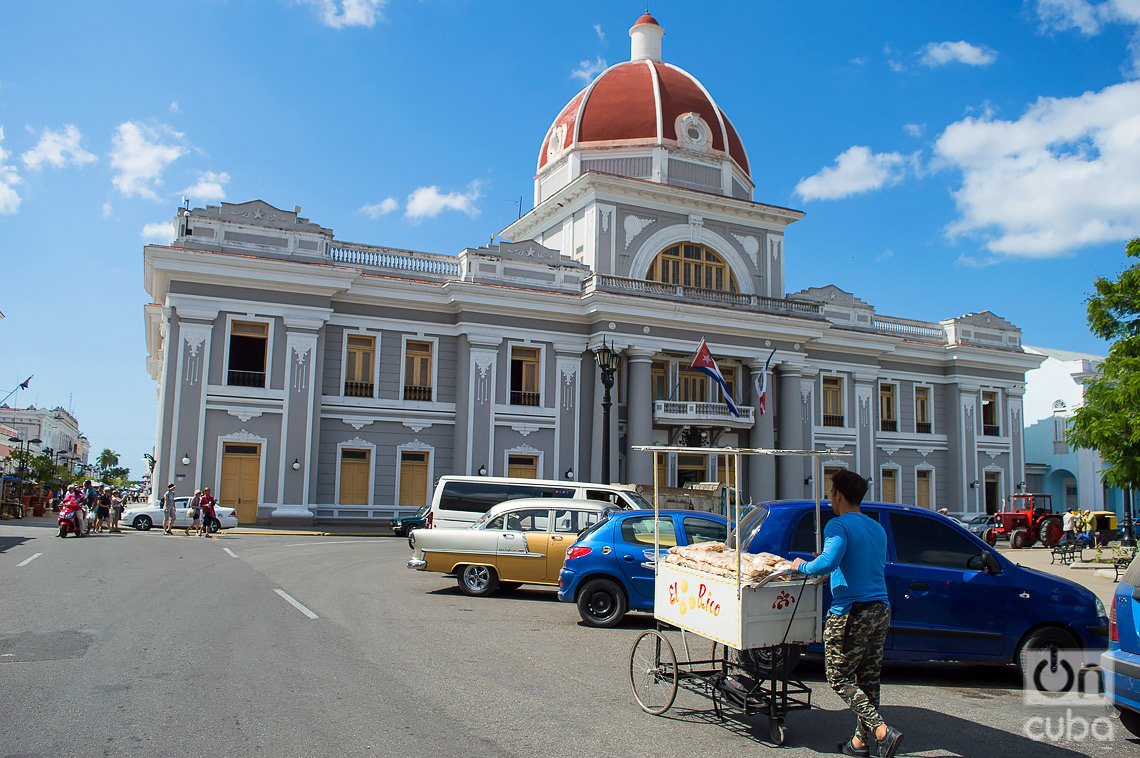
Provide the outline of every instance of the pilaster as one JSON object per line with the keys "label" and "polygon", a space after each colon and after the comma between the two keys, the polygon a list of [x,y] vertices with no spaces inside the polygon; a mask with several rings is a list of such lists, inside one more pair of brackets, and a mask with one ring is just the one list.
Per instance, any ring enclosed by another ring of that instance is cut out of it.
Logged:
{"label": "pilaster", "polygon": [[654,351],[643,349],[631,348],[626,351],[628,369],[627,414],[627,437],[630,448],[625,451],[627,463],[627,478],[629,482],[643,484],[653,482],[652,453],[631,450],[633,446],[652,444],[652,421],[653,407],[652,374],[651,368]]}
{"label": "pilaster", "polygon": [[[751,403],[756,409],[756,420],[749,433],[749,445],[754,448],[771,449],[775,447],[774,377],[769,377],[767,387],[767,410],[762,415],[759,405],[759,397],[754,389],[763,383],[764,361],[756,360],[748,363],[750,380]],[[755,455],[748,457],[748,494],[753,502],[763,502],[777,498],[776,475],[776,460],[770,456]]]}
{"label": "pilaster", "polygon": [[[274,523],[312,523],[316,517],[309,509],[310,479],[313,474],[313,426],[316,409],[315,376],[319,359],[317,355],[318,331],[324,320],[290,318],[285,318],[286,334],[286,365],[277,490],[277,506],[269,516]],[[298,470],[293,470],[293,460],[301,463]]]}

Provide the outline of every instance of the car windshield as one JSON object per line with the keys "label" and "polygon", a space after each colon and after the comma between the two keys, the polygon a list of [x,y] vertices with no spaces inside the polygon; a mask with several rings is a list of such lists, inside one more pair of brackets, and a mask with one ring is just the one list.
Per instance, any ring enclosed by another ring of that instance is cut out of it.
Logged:
{"label": "car windshield", "polygon": [[[739,531],[742,536],[742,544],[746,546],[751,544],[753,540],[760,530],[769,513],[769,508],[763,504],[752,509],[747,515],[742,517],[739,527]],[[725,541],[726,546],[736,548],[737,529],[730,532],[728,537]]]}
{"label": "car windshield", "polygon": [[987,514],[985,515],[979,515],[972,518],[968,521],[968,524],[973,525],[977,525],[987,523],[991,517]]}
{"label": "car windshield", "polygon": [[638,508],[642,509],[653,510],[653,504],[646,498],[638,492],[633,490],[627,490],[622,493],[636,504]]}

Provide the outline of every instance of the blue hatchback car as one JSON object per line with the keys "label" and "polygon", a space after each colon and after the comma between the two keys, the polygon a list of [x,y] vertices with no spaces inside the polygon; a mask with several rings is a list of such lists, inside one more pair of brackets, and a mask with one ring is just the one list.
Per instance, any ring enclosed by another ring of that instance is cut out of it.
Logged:
{"label": "blue hatchback car", "polygon": [[1117,587],[1110,612],[1110,649],[1102,655],[1101,664],[1106,676],[1111,677],[1108,688],[1109,697],[1119,711],[1122,725],[1135,736],[1140,737],[1140,558],[1134,558],[1130,566]]}
{"label": "blue hatchback car", "polygon": [[[558,596],[560,600],[576,603],[584,623],[596,627],[614,627],[630,610],[652,612],[654,603],[654,572],[641,564],[654,558],[654,513],[643,511],[614,512],[581,534],[575,544],[569,548],[560,576]],[[658,529],[661,548],[710,541],[725,541],[727,534],[726,520],[720,516],[691,510],[661,510]]]}
{"label": "blue hatchback car", "polygon": [[[885,656],[898,660],[946,660],[1021,664],[1023,652],[1041,649],[1078,648],[1096,653],[1107,648],[1108,620],[1102,603],[1093,593],[1073,582],[1014,564],[954,520],[922,508],[865,502],[861,510],[883,526],[888,538],[887,582],[892,608],[892,622]],[[652,516],[634,513],[647,521],[649,532],[648,554],[642,556],[625,540],[620,522],[602,522],[571,548],[561,578],[559,599],[577,602],[586,624],[614,625],[626,609],[652,611],[652,572],[639,566],[652,555]],[[815,501],[778,501],[756,509],[741,519],[740,537],[748,552],[770,552],[789,557],[810,557],[815,551]],[[679,539],[688,541],[684,518],[715,519],[708,514],[671,510],[668,517]],[[602,599],[584,595],[583,589],[602,587],[614,595],[616,584],[624,594],[613,599],[613,610]],[[833,515],[826,503],[820,512],[824,526]],[[713,540],[724,538],[723,520],[719,520]],[[578,547],[592,550],[570,559]],[[595,577],[609,584],[589,584]],[[609,544],[611,553],[599,552]]]}

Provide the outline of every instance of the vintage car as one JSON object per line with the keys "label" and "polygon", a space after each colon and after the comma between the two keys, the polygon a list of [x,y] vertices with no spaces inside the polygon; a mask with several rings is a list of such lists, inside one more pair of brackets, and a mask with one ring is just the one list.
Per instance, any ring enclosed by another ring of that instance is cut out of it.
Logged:
{"label": "vintage car", "polygon": [[460,590],[471,596],[486,596],[501,588],[513,588],[522,584],[557,585],[567,550],[577,539],[580,533],[602,519],[604,513],[615,506],[608,502],[575,499],[528,498],[513,500],[493,506],[482,518],[468,528],[414,529],[409,538],[414,551],[407,568],[456,576]]}

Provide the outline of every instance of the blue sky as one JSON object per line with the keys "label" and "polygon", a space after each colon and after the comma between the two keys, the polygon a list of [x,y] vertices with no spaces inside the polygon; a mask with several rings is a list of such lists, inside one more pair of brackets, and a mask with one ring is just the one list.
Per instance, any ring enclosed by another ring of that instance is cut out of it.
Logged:
{"label": "blue sky", "polygon": [[[0,384],[5,392],[31,373],[36,377],[17,403],[72,406],[95,451],[111,446],[137,474],[153,443],[155,387],[144,369],[142,247],[163,238],[183,194],[195,205],[260,198],[330,227],[344,240],[448,253],[479,244],[531,206],[533,172],[542,137],[557,112],[602,66],[629,59],[628,29],[645,6],[611,0],[562,4],[476,0],[199,0],[195,2],[41,2],[7,4],[5,44],[0,49],[0,312]],[[698,76],[738,128],[750,156],[759,201],[802,209],[808,216],[788,230],[787,289],[835,283],[890,315],[932,320],[989,308],[1023,328],[1025,343],[1088,351],[1105,350],[1085,326],[1084,302],[1096,276],[1116,274],[1125,264],[1124,241],[1140,233],[1140,0],[1007,0],[706,3],[654,2],[650,9],[665,29],[663,58]]]}

